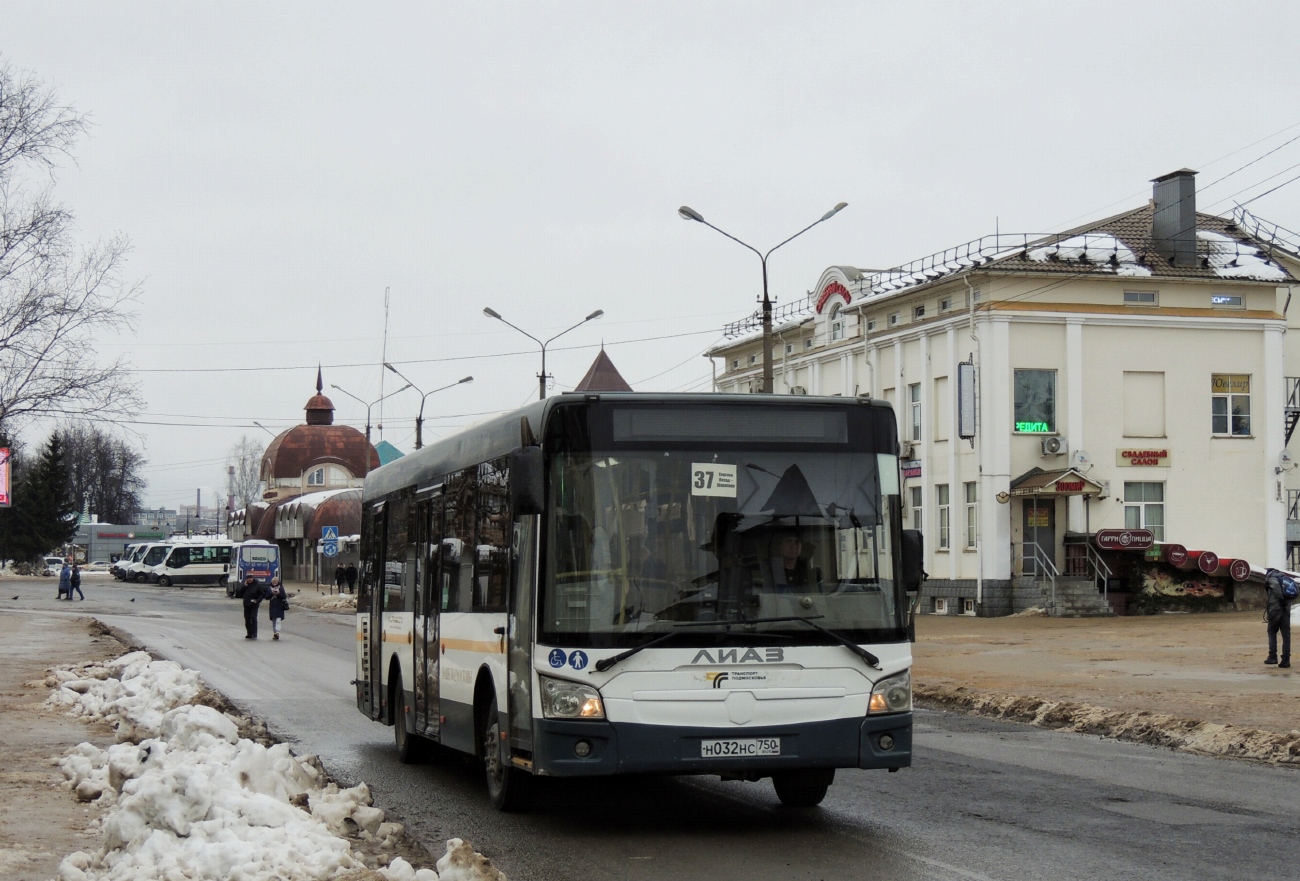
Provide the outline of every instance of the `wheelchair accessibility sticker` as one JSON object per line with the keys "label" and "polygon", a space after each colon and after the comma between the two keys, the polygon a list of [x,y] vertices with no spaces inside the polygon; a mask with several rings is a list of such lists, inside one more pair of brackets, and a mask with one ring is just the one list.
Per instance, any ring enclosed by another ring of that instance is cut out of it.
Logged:
{"label": "wheelchair accessibility sticker", "polygon": [[551,666],[558,669],[564,666],[567,660],[566,653],[561,649],[556,648],[551,651],[548,659]]}

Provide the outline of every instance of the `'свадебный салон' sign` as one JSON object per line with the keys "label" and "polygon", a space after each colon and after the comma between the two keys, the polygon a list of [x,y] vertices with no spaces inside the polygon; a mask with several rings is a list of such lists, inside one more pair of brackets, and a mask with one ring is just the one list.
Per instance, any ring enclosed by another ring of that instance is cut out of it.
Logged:
{"label": "'\u0441\u0432\u0430\u0434\u0435\u0431\u043d\u044b\u0439 \u0441\u0430\u043b\u043e\u043d' sign", "polygon": [[1166,467],[1170,465],[1170,455],[1167,448],[1152,448],[1119,449],[1116,452],[1116,465],[1122,467],[1138,467],[1145,466]]}

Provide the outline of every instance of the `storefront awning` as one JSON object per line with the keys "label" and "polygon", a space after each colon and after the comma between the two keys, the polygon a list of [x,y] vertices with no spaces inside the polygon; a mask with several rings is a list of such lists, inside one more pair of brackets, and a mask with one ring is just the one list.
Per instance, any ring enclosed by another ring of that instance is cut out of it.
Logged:
{"label": "storefront awning", "polygon": [[1035,468],[1011,482],[1010,491],[1011,496],[1047,496],[1100,495],[1103,491],[1103,487],[1073,468],[1048,471]]}

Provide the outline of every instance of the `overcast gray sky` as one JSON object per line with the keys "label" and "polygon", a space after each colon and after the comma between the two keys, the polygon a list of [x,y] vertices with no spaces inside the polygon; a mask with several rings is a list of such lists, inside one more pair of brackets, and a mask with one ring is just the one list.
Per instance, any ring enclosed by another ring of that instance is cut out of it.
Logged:
{"label": "overcast gray sky", "polygon": [[[1300,8],[1293,2],[906,3],[241,3],[4,3],[0,10],[0,55],[14,67],[35,72],[94,122],[92,131],[57,177],[55,196],[76,213],[84,240],[125,232],[134,242],[126,277],[144,282],[134,334],[99,341],[103,357],[127,353],[139,372],[146,410],[120,416],[147,453],[150,506],[190,504],[198,487],[224,488],[225,454],[244,433],[269,442],[252,419],[276,432],[300,422],[320,364],[338,421],[364,427],[365,408],[328,387],[333,382],[367,401],[400,386],[382,372],[385,288],[390,290],[386,357],[426,391],[472,373],[477,381],[428,398],[426,440],[536,397],[539,357],[534,343],[481,313],[485,305],[544,340],[600,307],[606,314],[554,343],[547,357],[557,388],[572,388],[604,342],[619,370],[637,390],[707,390],[711,367],[702,356],[726,322],[752,311],[762,280],[754,254],[675,213],[681,203],[764,251],[844,200],[849,208],[771,257],[770,287],[781,303],[805,294],[827,265],[892,266],[992,232],[1051,232],[1144,203],[1153,177],[1185,166],[1200,170],[1199,208],[1219,212],[1300,174],[1300,140],[1243,167],[1300,134],[1295,43]],[[409,390],[383,403],[383,439],[411,450],[419,396]],[[1257,215],[1300,230],[1300,181],[1250,204]]]}

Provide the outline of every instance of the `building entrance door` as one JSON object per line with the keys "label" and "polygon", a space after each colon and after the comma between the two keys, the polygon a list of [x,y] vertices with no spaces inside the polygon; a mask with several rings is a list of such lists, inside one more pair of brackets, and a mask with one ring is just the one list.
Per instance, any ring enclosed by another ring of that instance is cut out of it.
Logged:
{"label": "building entrance door", "polygon": [[1032,576],[1040,575],[1039,566],[1035,559],[1034,544],[1045,558],[1054,561],[1056,554],[1055,531],[1055,499],[1025,498],[1022,504],[1023,520],[1023,543],[1022,574]]}

